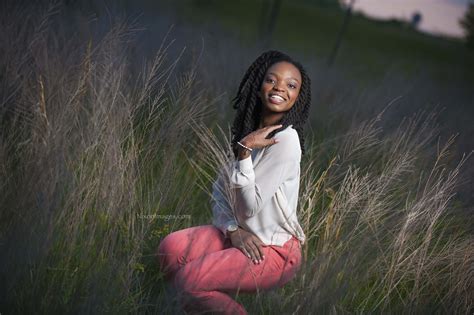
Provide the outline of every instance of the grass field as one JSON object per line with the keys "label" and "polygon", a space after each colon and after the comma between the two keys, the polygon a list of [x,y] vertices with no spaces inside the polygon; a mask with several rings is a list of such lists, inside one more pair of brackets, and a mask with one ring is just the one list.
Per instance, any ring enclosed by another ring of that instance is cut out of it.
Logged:
{"label": "grass field", "polygon": [[[244,72],[244,65],[249,63],[264,49],[272,48],[287,51],[301,61],[308,69],[313,81],[313,111],[311,127],[316,142],[344,133],[354,121],[371,118],[390,104],[383,125],[385,130],[392,128],[398,124],[402,118],[418,111],[436,111],[440,138],[446,140],[452,135],[457,135],[453,150],[457,159],[473,149],[474,128],[472,122],[474,115],[474,53],[468,50],[461,40],[442,38],[420,33],[400,23],[374,21],[358,15],[353,16],[343,39],[333,67],[328,67],[327,62],[342,24],[344,12],[333,6],[318,6],[306,1],[282,1],[274,32],[269,46],[263,46],[260,35],[267,21],[262,23],[262,16],[269,14],[272,1],[239,1],[237,6],[233,2],[206,0],[197,1],[188,0],[176,9],[183,24],[190,25],[194,30],[188,40],[198,46],[203,46],[204,54],[201,61],[204,75],[217,91],[227,93],[219,104],[222,113],[229,113],[225,109],[238,84],[237,77]],[[470,180],[474,175],[474,168],[469,166],[463,173],[463,180],[470,182],[460,189],[464,199],[468,199],[471,204],[474,187]],[[227,78],[211,77],[223,68],[230,74]],[[178,40],[184,32],[176,30]],[[227,120],[233,118],[228,114]]]}
{"label": "grass field", "polygon": [[[198,24],[214,16],[223,16],[222,23],[232,29],[248,2],[232,9],[223,2],[201,2],[202,13],[192,10],[196,20],[176,25],[176,39],[153,40],[167,32],[165,15],[146,32],[103,13],[95,19],[77,9],[78,4],[36,5],[11,2],[1,11],[0,108],[0,312],[5,314],[48,313],[179,314],[175,301],[158,270],[154,251],[162,238],[174,230],[211,222],[209,190],[229,147],[228,123],[233,116],[228,103],[245,68],[262,48],[251,45],[252,27],[249,21],[236,38],[230,30],[220,29],[206,37],[206,52],[199,47]],[[304,247],[304,266],[296,278],[284,287],[261,295],[240,295],[236,297],[251,314],[366,313],[471,313],[474,309],[474,256],[471,203],[456,193],[470,188],[463,181],[471,161],[460,157],[461,147],[448,133],[459,110],[472,104],[467,79],[472,60],[459,43],[441,40],[385,25],[372,29],[373,22],[355,18],[355,29],[386,38],[379,51],[367,56],[368,46],[354,32],[333,69],[325,69],[323,58],[331,47],[329,30],[316,30],[314,49],[297,52],[303,41],[284,41],[305,62],[314,79],[314,108],[308,128],[307,153],[302,159],[299,216],[308,240]],[[341,14],[326,8],[309,7],[303,11],[320,17],[307,20],[339,25]],[[452,84],[439,84],[447,78],[418,73],[408,85],[406,80],[418,62],[439,75],[444,68],[452,76]],[[421,110],[431,99],[453,107],[444,113]],[[356,59],[370,63],[371,71],[354,83],[363,68],[354,65]],[[387,52],[392,52],[390,72],[378,68]],[[413,43],[405,47],[391,46],[391,36]],[[291,34],[288,25],[278,24],[275,34]],[[404,100],[383,108],[403,91]],[[349,52],[359,44],[361,49],[351,61]],[[458,128],[471,121],[466,111]],[[292,17],[296,6],[282,10]],[[187,55],[178,45],[187,42]],[[158,44],[155,50],[145,50],[150,44]],[[256,18],[260,11],[255,9],[249,19]],[[423,51],[434,53],[425,59]]]}
{"label": "grass field", "polygon": [[[418,32],[398,23],[374,21],[356,14],[351,19],[336,61],[349,73],[355,72],[358,77],[377,79],[384,74],[387,66],[398,64],[411,74],[424,65],[440,79],[444,78],[445,71],[449,71],[453,75],[450,79],[470,80],[472,84],[474,77],[474,55],[466,48],[460,40],[440,38]],[[328,6],[320,6],[301,1],[282,1],[271,43],[273,47],[299,52],[308,58],[328,59],[344,20],[344,12],[336,7]],[[221,25],[237,35],[247,44],[253,44],[261,39],[260,34],[268,22],[272,1],[259,1],[241,0],[237,5],[229,1],[198,1],[188,0],[179,9],[183,11],[190,22],[217,26]],[[267,16],[262,23],[262,16]]]}

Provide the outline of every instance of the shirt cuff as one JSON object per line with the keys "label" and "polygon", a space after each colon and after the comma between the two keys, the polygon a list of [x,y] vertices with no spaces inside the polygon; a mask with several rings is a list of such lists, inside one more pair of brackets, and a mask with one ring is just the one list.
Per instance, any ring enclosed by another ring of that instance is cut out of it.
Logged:
{"label": "shirt cuff", "polygon": [[245,173],[248,172],[246,173],[253,171],[253,164],[252,159],[250,154],[247,158],[240,160],[237,161],[236,164],[238,166],[239,170]]}

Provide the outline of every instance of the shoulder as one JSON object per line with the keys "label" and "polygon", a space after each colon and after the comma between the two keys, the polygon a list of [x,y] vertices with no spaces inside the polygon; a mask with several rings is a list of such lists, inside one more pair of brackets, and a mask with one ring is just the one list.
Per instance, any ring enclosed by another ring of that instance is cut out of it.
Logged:
{"label": "shoulder", "polygon": [[278,139],[279,141],[278,143],[274,144],[267,148],[267,153],[274,155],[280,158],[301,161],[301,149],[300,145],[299,136],[297,132],[291,124],[288,127],[281,131],[275,134],[274,138]]}
{"label": "shoulder", "polygon": [[293,141],[297,140],[297,141],[299,145],[299,137],[297,132],[293,127],[293,125],[289,125],[289,126],[279,132],[275,134],[275,137],[281,140],[282,141]]}

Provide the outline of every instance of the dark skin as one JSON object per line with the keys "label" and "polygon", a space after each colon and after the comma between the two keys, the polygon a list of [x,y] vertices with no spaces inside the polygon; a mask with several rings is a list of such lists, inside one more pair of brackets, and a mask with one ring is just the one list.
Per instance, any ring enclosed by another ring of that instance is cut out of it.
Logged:
{"label": "dark skin", "polygon": [[[259,128],[246,136],[240,142],[244,145],[250,148],[261,148],[273,145],[278,142],[275,138],[265,139],[272,131],[281,127],[283,125],[276,125],[287,111],[291,109],[296,101],[299,93],[302,80],[300,72],[293,64],[286,62],[279,62],[272,65],[267,71],[261,86],[259,96],[262,102],[262,113],[260,121]],[[237,231],[228,233],[233,246],[239,249],[256,264],[260,264],[264,257],[262,247],[264,244],[256,235],[239,227]],[[239,145],[238,161],[249,157],[250,151],[240,146]]]}

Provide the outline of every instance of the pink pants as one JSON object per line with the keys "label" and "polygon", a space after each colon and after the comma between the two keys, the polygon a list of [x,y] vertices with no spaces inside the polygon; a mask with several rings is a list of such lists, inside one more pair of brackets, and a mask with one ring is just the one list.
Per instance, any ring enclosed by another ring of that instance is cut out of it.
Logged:
{"label": "pink pants", "polygon": [[178,293],[178,300],[184,311],[192,314],[208,312],[224,314],[248,314],[243,306],[228,295],[240,292],[250,293],[283,286],[293,278],[301,265],[301,248],[299,240],[294,236],[281,247],[274,245],[264,245],[262,249],[265,259],[259,264],[255,264],[237,248],[233,247],[229,239],[225,239],[221,231],[212,225],[202,225],[173,232],[165,237],[159,245],[157,255],[160,269],[164,274],[165,279],[170,281],[175,287]]}

